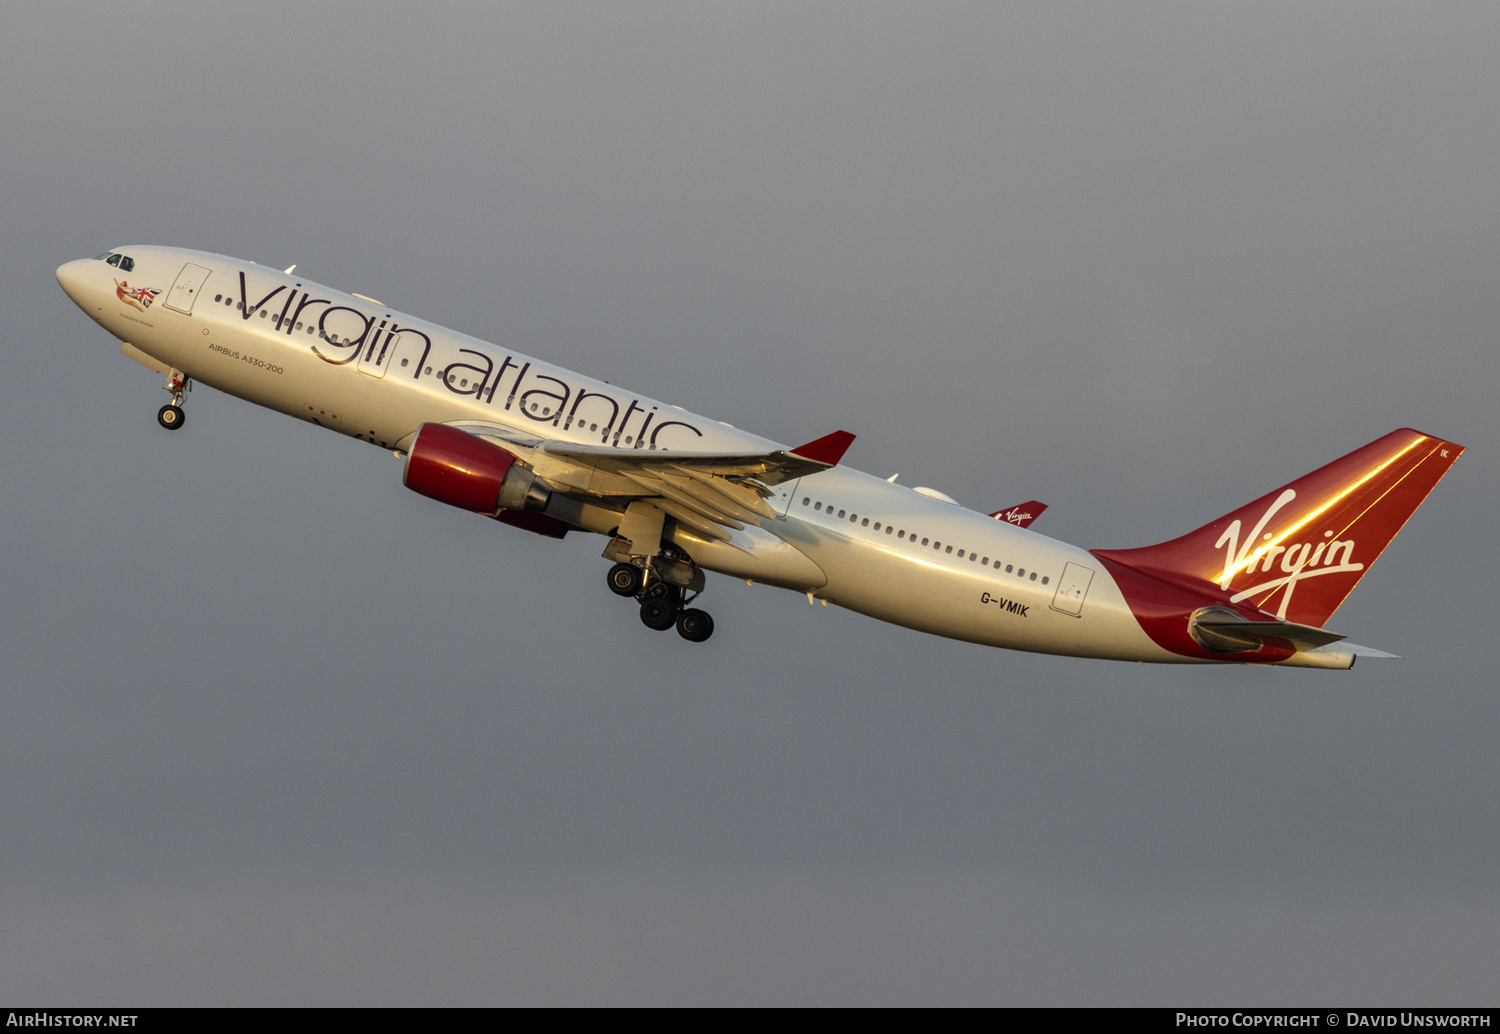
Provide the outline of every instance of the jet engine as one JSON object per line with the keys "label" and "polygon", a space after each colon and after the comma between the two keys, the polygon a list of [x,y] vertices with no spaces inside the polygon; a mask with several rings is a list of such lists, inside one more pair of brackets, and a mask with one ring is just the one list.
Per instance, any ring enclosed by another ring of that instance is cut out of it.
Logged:
{"label": "jet engine", "polygon": [[492,516],[503,510],[543,511],[549,502],[550,490],[510,452],[486,440],[458,429],[437,423],[424,423],[419,428],[410,447],[403,475],[406,487],[445,504]]}

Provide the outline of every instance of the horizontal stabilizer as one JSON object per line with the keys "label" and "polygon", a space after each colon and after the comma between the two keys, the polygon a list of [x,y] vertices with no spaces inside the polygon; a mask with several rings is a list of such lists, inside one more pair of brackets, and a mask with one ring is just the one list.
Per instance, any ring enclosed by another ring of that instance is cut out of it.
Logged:
{"label": "horizontal stabilizer", "polygon": [[1398,659],[1396,655],[1346,642],[1338,642],[1311,649],[1300,651],[1276,663],[1281,666],[1346,670],[1352,668],[1359,658]]}
{"label": "horizontal stabilizer", "polygon": [[1012,524],[1025,529],[1048,508],[1046,504],[1033,500],[1005,509],[999,510],[989,514],[992,518]]}
{"label": "horizontal stabilizer", "polygon": [[1340,645],[1340,649],[1347,651],[1357,657],[1366,657],[1378,659],[1400,659],[1400,656],[1373,648],[1346,642]]}
{"label": "horizontal stabilizer", "polygon": [[1279,621],[1263,622],[1210,617],[1193,619],[1193,629],[1200,634],[1199,639],[1207,645],[1211,642],[1224,644],[1208,648],[1222,650],[1231,643],[1244,642],[1243,650],[1257,650],[1263,647],[1266,639],[1282,640],[1290,643],[1300,651],[1312,650],[1345,639],[1342,635],[1323,629],[1291,622]]}

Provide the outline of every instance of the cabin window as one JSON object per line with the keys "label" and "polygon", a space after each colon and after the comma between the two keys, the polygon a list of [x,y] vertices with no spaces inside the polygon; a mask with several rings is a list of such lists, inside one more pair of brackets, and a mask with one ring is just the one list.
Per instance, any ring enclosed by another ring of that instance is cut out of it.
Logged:
{"label": "cabin window", "polygon": [[881,522],[876,522],[874,526],[874,530],[878,532],[881,528]]}
{"label": "cabin window", "polygon": [[929,539],[924,537],[921,542],[922,545],[925,546],[929,544]]}
{"label": "cabin window", "polygon": [[892,534],[893,530],[894,530],[893,526],[887,525],[884,532],[888,535]]}
{"label": "cabin window", "polygon": [[625,437],[625,441],[628,445],[629,444],[633,441],[631,436],[627,436]]}
{"label": "cabin window", "polygon": [[946,547],[945,551],[948,555],[953,553],[953,547],[950,545]]}
{"label": "cabin window", "polygon": [[839,518],[842,519],[846,516],[846,512],[841,509],[838,513]]}
{"label": "cabin window", "polygon": [[258,315],[262,318],[267,318],[268,314],[267,310],[261,310]]}
{"label": "cabin window", "polygon": [[1017,574],[1018,577],[1024,577],[1026,573],[1024,569],[1018,569]]}
{"label": "cabin window", "polygon": [[409,363],[409,359],[404,357],[401,361],[401,367],[407,367]]}
{"label": "cabin window", "polygon": [[961,559],[964,557],[965,553],[963,550],[959,550],[957,556]]}
{"label": "cabin window", "polygon": [[1030,580],[1036,581],[1038,577],[1037,572],[1033,571],[1030,576]]}
{"label": "cabin window", "polygon": [[1049,579],[1044,576],[1041,580],[1041,585],[1048,585]]}
{"label": "cabin window", "polygon": [[990,562],[988,557],[984,557],[981,561],[982,566],[988,566]]}
{"label": "cabin window", "polygon": [[802,505],[807,506],[811,503],[810,497],[805,497],[802,501]]}
{"label": "cabin window", "polygon": [[217,295],[216,295],[215,299],[214,299],[216,303],[221,301],[223,296],[221,294]]}
{"label": "cabin window", "polygon": [[1005,570],[1006,573],[1012,573],[1013,569],[1012,565],[1006,565]]}
{"label": "cabin window", "polygon": [[1001,561],[997,559],[994,561],[993,565],[996,570],[1000,569],[1002,565]]}
{"label": "cabin window", "polygon": [[591,423],[589,426],[590,431],[597,431],[597,423]]}
{"label": "cabin window", "polygon": [[432,372],[432,367],[427,367],[423,372],[429,376]]}
{"label": "cabin window", "polygon": [[849,519],[851,523],[857,522],[858,518],[856,514],[850,514]]}

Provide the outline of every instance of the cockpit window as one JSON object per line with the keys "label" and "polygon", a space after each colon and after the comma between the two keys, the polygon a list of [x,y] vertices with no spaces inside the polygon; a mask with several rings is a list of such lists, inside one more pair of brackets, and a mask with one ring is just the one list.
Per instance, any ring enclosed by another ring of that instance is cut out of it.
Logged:
{"label": "cockpit window", "polygon": [[96,257],[99,259],[105,260],[107,264],[118,267],[123,271],[128,272],[133,271],[134,266],[134,262],[132,258],[119,254],[107,252]]}
{"label": "cockpit window", "polygon": [[120,266],[121,256],[114,254],[110,254],[107,259],[107,264],[114,266]]}
{"label": "cockpit window", "polygon": [[133,271],[134,265],[133,259],[127,256],[122,255],[120,258],[119,267],[122,271],[127,272]]}
{"label": "cockpit window", "polygon": [[112,253],[106,252],[99,255],[95,256],[95,260],[105,260],[109,258]]}

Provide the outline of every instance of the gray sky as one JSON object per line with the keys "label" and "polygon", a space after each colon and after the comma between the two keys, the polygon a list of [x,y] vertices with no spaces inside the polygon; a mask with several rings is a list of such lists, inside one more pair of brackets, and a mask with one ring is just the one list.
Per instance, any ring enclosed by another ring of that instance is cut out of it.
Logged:
{"label": "gray sky", "polygon": [[[0,40],[0,267],[10,375],[0,381],[0,573],[0,998],[35,1003],[504,1003],[1494,1004],[1500,941],[1500,711],[1487,641],[1494,633],[1497,337],[1500,320],[1500,8],[1474,4],[941,4],[105,5],[28,8]],[[1036,497],[1052,504],[1037,530],[1090,548],[1141,545],[1175,536],[1401,425],[1471,447],[1329,626],[1406,659],[1339,672],[1137,666],[1016,654],[926,637],[767,588],[710,580],[717,635],[701,648],[649,631],[603,585],[602,539],[544,540],[414,496],[391,455],[199,387],[181,434],[156,428],[163,392],[57,289],[55,266],[130,242],[204,248],[281,267],[793,444],[842,427],[860,435],[846,462],[987,509]]]}

